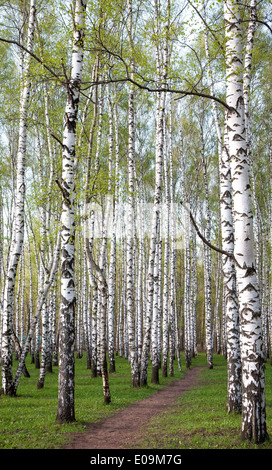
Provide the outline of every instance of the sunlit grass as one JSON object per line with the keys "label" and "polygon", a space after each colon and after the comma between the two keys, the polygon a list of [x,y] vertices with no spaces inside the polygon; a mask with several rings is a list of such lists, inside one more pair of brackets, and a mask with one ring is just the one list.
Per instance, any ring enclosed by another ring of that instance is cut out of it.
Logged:
{"label": "sunlit grass", "polygon": [[[102,377],[91,378],[91,371],[87,369],[85,358],[75,360],[75,408],[76,422],[65,425],[56,424],[56,420],[58,396],[58,368],[53,366],[53,373],[46,373],[44,388],[38,390],[37,385],[39,370],[35,368],[28,356],[26,364],[31,378],[22,376],[16,396],[11,398],[1,395],[0,400],[0,449],[46,449],[61,448],[69,439],[69,433],[84,431],[87,423],[93,422],[110,415],[134,402],[145,398],[172,381],[183,376],[184,372],[179,372],[175,363],[175,376],[171,378],[160,378],[160,385],[150,384],[150,376],[148,387],[132,388],[131,383],[130,367],[127,360],[116,356],[116,372],[110,375],[110,388],[112,401],[110,405],[104,405],[102,387]],[[13,367],[17,365],[16,360]]]}
{"label": "sunlit grass", "polygon": [[[146,398],[172,381],[184,376],[184,360],[182,356],[182,372],[179,372],[176,361],[174,378],[160,378],[160,385],[150,384],[150,373],[147,387],[132,388],[131,384],[130,367],[127,360],[116,356],[116,372],[110,375],[110,386],[112,401],[111,405],[103,405],[102,378],[91,378],[91,372],[86,367],[86,358],[76,359],[75,380],[76,384],[75,395],[75,405],[76,423],[61,425],[55,423],[57,408],[58,367],[53,367],[53,373],[47,373],[44,388],[37,391],[39,371],[27,360],[27,367],[30,373],[30,378],[22,377],[18,390],[18,397],[10,398],[2,395],[0,399],[0,449],[54,449],[63,447],[69,440],[72,432],[84,432],[87,423],[94,422],[110,415],[136,401]],[[214,355],[214,369],[210,370],[206,367],[206,354],[199,354],[193,361],[192,366],[203,366],[198,375],[197,384],[173,403],[166,412],[155,417],[144,429],[144,437],[134,445],[136,449],[248,449],[253,448],[272,449],[272,442],[268,441],[258,446],[253,443],[243,442],[240,437],[241,415],[227,414],[226,407],[227,373],[226,362],[222,356]],[[266,395],[268,432],[272,436],[272,367],[267,363],[266,372]]]}
{"label": "sunlit grass", "polygon": [[[226,407],[227,376],[226,361],[222,356],[214,355],[214,368],[210,371],[206,366],[201,370],[198,377],[198,384],[180,397],[172,406],[170,410],[152,419],[145,429],[144,437],[139,441],[135,443],[135,448],[164,449],[272,449],[272,444],[271,440],[259,445],[252,442],[243,441],[240,436],[241,424],[241,414],[228,414]],[[272,365],[266,364],[266,408],[268,433],[272,435],[272,402],[271,398],[272,386]],[[201,354],[193,360],[193,366],[203,365],[204,355]]]}

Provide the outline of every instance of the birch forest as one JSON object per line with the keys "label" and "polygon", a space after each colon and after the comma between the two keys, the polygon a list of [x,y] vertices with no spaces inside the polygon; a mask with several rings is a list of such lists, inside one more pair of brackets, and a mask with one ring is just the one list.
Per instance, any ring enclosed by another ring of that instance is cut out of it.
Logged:
{"label": "birch forest", "polygon": [[270,368],[272,337],[272,93],[272,9],[270,0],[103,0],[14,0],[0,0],[0,110],[0,320],[1,394],[12,400],[16,397],[22,376],[28,377],[27,356],[39,371],[38,389],[45,388],[47,375],[58,366],[58,405],[55,411],[56,421],[61,424],[75,421],[75,359],[85,360],[91,381],[102,376],[101,400],[108,405],[115,399],[110,389],[117,356],[127,359],[131,372],[131,387],[137,389],[174,374],[173,362],[181,369],[181,356],[189,370],[193,359],[204,350],[207,368],[213,371],[215,355],[223,355],[227,361],[226,414],[232,412],[241,414],[242,439],[261,443],[268,439],[265,392],[265,367]]}

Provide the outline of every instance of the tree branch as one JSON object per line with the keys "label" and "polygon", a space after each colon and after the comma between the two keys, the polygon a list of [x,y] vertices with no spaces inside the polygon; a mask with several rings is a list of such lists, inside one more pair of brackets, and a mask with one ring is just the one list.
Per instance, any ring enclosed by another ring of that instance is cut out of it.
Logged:
{"label": "tree branch", "polygon": [[55,181],[59,187],[62,193],[65,200],[70,204],[69,192],[63,187],[62,182],[60,179],[56,179]]}
{"label": "tree branch", "polygon": [[66,83],[62,81],[56,73],[39,57],[17,41],[5,39],[0,37],[0,41],[7,43],[16,45],[22,49],[29,54],[47,70],[63,85],[67,84]]}
{"label": "tree branch", "polygon": [[205,19],[198,10],[193,4],[194,3],[190,0],[188,0],[188,2],[191,6],[196,12],[200,18],[214,38],[216,42],[219,46],[222,52],[225,53],[224,48],[216,36],[211,28],[210,28]]}
{"label": "tree branch", "polygon": [[90,245],[89,238],[86,237],[85,239],[85,243],[86,251],[88,258],[92,267],[97,273],[100,284],[102,284],[104,288],[107,288],[107,284],[103,271],[95,262],[92,256],[91,250],[90,249]]}
{"label": "tree branch", "polygon": [[[133,84],[139,88],[150,92],[156,93],[161,92],[174,93],[184,95],[177,99],[181,99],[185,96],[198,96],[204,98],[212,99],[222,105],[227,109],[232,112],[236,112],[235,109],[227,105],[227,103],[219,98],[205,93],[174,89],[168,87],[164,88],[151,88],[145,85],[139,83],[128,76],[126,78],[120,79],[113,79],[101,81],[89,82],[90,86],[109,83],[125,82],[129,82]],[[56,78],[63,86],[67,86],[67,81],[62,81],[59,77],[42,59],[15,40],[11,40],[5,39],[0,37],[0,41],[11,44],[15,44],[29,54]],[[105,51],[117,57],[122,61],[125,66],[126,70],[128,70],[127,66],[122,58],[117,54],[107,50]],[[88,82],[82,82],[83,84]]]}
{"label": "tree branch", "polygon": [[[212,95],[200,92],[187,91],[183,90],[168,88],[170,87],[151,88],[147,85],[143,85],[131,78],[129,72],[129,68],[127,64],[121,55],[116,52],[109,50],[103,42],[100,36],[100,44],[102,48],[101,52],[105,52],[114,57],[122,62],[126,71],[126,78],[120,79],[112,79],[100,81],[97,81],[90,83],[90,86],[101,84],[124,82],[129,82],[133,84],[139,88],[150,92],[156,93],[161,92],[174,93],[184,95],[177,99],[181,99],[185,96],[198,96],[204,98],[212,99],[222,105],[231,112],[237,112],[234,108],[230,107],[226,102]],[[89,82],[81,82],[84,84]]]}
{"label": "tree branch", "polygon": [[184,201],[180,201],[180,204],[183,206],[190,216],[190,218],[195,229],[198,235],[203,242],[205,244],[210,248],[215,251],[225,255],[226,256],[232,259],[239,268],[244,269],[238,262],[235,257],[233,253],[230,253],[211,244],[203,235],[200,231],[193,216],[191,212],[183,202]]}
{"label": "tree branch", "polygon": [[60,139],[51,132],[50,135],[60,144],[62,148],[64,147],[63,144]]}

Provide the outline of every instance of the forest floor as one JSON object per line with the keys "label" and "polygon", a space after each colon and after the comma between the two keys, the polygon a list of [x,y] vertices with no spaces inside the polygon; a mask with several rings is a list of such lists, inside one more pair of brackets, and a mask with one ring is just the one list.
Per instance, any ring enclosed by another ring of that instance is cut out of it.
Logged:
{"label": "forest floor", "polygon": [[[88,423],[86,432],[74,433],[70,435],[71,439],[64,449],[125,449],[136,448],[138,439],[139,441],[144,433],[144,428],[152,418],[167,411],[183,393],[197,386],[197,377],[201,367],[195,367],[186,371],[184,377],[171,383],[172,384],[158,391],[148,398],[139,401],[107,418],[103,419],[96,423]],[[158,429],[158,433],[161,433],[161,429]]]}

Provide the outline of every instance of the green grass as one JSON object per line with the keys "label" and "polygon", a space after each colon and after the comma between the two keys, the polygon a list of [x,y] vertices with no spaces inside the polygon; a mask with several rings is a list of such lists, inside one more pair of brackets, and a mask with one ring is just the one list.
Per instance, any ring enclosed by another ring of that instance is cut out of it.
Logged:
{"label": "green grass", "polygon": [[[252,442],[243,441],[240,436],[241,422],[241,415],[227,413],[226,406],[227,375],[226,362],[222,356],[214,355],[214,367],[211,371],[205,367],[199,373],[197,386],[184,394],[172,405],[170,410],[152,419],[145,429],[143,438],[135,444],[134,448],[157,449],[272,449],[272,441],[267,441],[259,446]],[[266,407],[268,432],[272,437],[272,366],[267,362],[266,369]],[[206,365],[205,355],[201,354],[193,360],[193,366]]]}
{"label": "green grass", "polygon": [[[184,358],[182,358],[182,372],[179,373],[176,362],[174,378],[160,378],[160,385],[150,384],[150,374],[147,387],[136,389],[131,388],[130,367],[126,359],[116,357],[116,373],[110,375],[110,386],[112,401],[111,405],[103,405],[102,378],[92,379],[90,372],[86,367],[86,358],[76,359],[76,375],[75,408],[76,422],[68,425],[56,425],[57,402],[58,368],[54,367],[53,372],[46,375],[44,389],[37,390],[36,383],[40,372],[27,360],[27,367],[30,373],[30,378],[22,377],[18,389],[18,396],[11,398],[1,395],[0,400],[0,449],[54,449],[63,447],[69,440],[72,432],[84,432],[87,424],[108,416],[136,401],[146,398],[159,389],[167,385],[173,380],[184,376]],[[272,442],[268,441],[258,446],[253,443],[243,442],[240,437],[241,416],[226,413],[227,372],[225,359],[221,356],[214,355],[214,370],[207,369],[205,354],[200,354],[193,361],[192,366],[203,366],[199,373],[196,386],[184,394],[171,405],[167,413],[162,413],[155,418],[145,427],[143,438],[134,444],[136,449],[252,449],[256,448],[272,449]],[[268,432],[272,436],[272,367],[267,363],[266,372],[266,395]]]}
{"label": "green grass", "polygon": [[[76,422],[65,425],[60,425],[56,423],[58,395],[58,368],[53,366],[53,373],[46,373],[44,389],[37,390],[37,384],[39,372],[30,361],[30,357],[27,357],[26,365],[30,374],[30,378],[21,377],[16,397],[0,396],[0,449],[49,449],[60,448],[69,441],[69,433],[85,431],[87,423],[94,422],[106,417],[136,401],[147,397],[172,381],[183,376],[184,372],[179,372],[176,364],[173,378],[160,378],[160,385],[150,384],[150,374],[149,377],[149,385],[135,390],[131,385],[130,367],[127,360],[116,356],[116,372],[110,375],[110,387],[112,403],[105,406],[103,401],[102,378],[91,378],[91,371],[86,369],[86,358],[75,359],[75,410]],[[16,360],[13,368],[17,366]]]}

